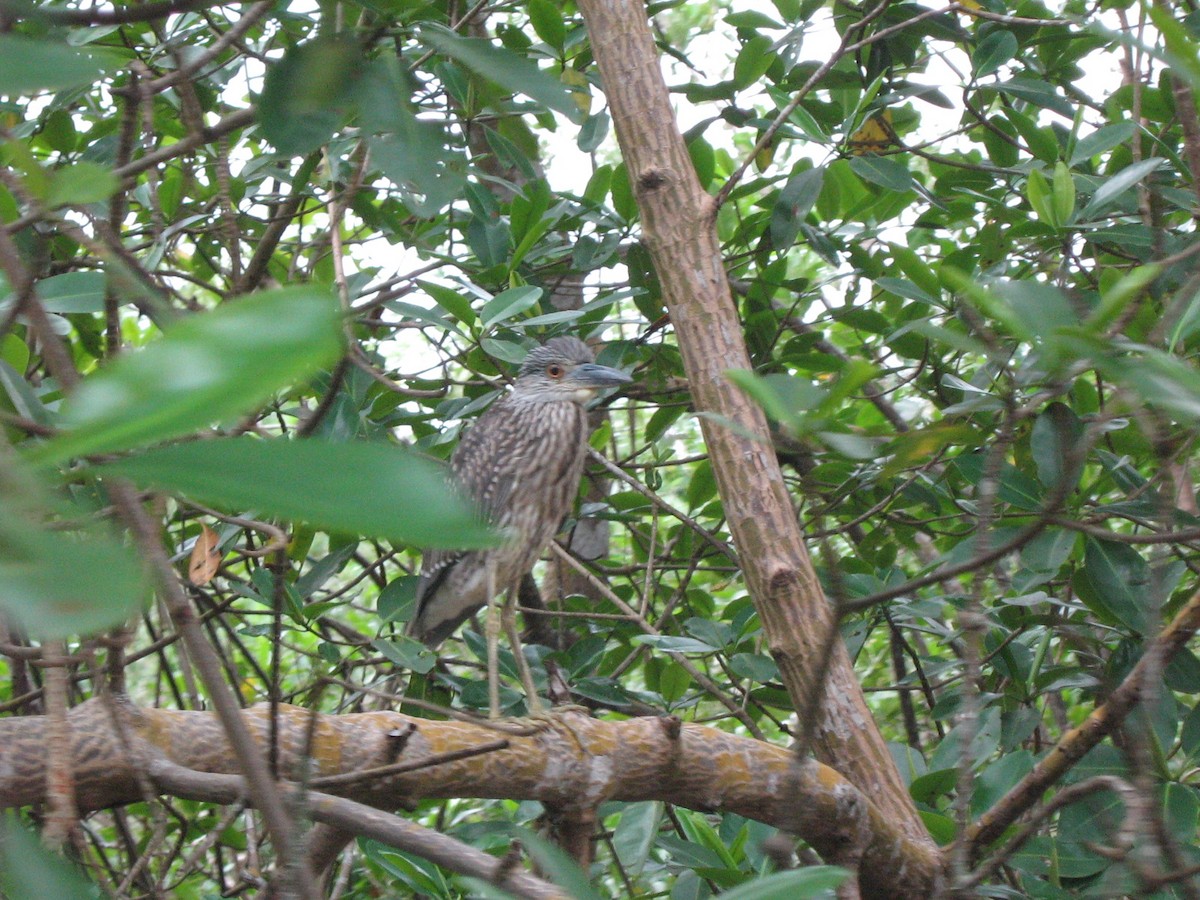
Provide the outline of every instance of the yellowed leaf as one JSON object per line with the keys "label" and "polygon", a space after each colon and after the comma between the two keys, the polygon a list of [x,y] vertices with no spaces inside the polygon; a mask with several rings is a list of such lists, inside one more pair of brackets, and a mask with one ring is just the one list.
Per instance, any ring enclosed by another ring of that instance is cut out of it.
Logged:
{"label": "yellowed leaf", "polygon": [[569,88],[574,101],[583,113],[589,114],[592,103],[590,85],[586,76],[577,69],[567,67],[562,72],[561,79]]}
{"label": "yellowed leaf", "polygon": [[899,143],[892,125],[892,114],[890,110],[885,111],[870,118],[850,138],[849,145],[852,155],[858,155],[880,152],[895,144]]}
{"label": "yellowed leaf", "polygon": [[775,153],[775,143],[773,140],[767,144],[755,156],[754,161],[756,169],[761,172],[766,170],[772,163]]}
{"label": "yellowed leaf", "polygon": [[200,586],[207,584],[216,574],[220,567],[222,557],[218,548],[219,538],[215,531],[204,525],[192,551],[189,562],[188,573],[189,580],[193,585]]}

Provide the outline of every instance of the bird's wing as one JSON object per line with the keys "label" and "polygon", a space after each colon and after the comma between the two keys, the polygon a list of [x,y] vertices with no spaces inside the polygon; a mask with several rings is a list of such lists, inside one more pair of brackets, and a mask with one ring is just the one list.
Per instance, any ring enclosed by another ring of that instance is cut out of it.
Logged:
{"label": "bird's wing", "polygon": [[[504,436],[509,430],[503,427],[504,415],[504,399],[488,409],[463,435],[450,460],[452,480],[457,490],[475,504],[485,521],[494,524],[507,505],[515,486],[515,475],[505,464]],[[410,623],[409,632],[415,637],[421,638],[423,612],[457,565],[474,551],[436,549],[423,553],[421,572],[416,591],[416,611]]]}
{"label": "bird's wing", "polygon": [[460,491],[475,504],[487,522],[495,523],[508,504],[515,486],[515,473],[511,451],[513,432],[507,412],[510,405],[505,398],[494,404],[465,432],[451,458],[450,464],[452,476]]}

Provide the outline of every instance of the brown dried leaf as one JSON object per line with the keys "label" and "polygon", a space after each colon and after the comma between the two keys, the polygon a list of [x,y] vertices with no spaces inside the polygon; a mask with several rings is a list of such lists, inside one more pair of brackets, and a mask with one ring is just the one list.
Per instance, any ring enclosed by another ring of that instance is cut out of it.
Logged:
{"label": "brown dried leaf", "polygon": [[202,586],[208,583],[218,572],[222,558],[218,548],[219,538],[215,531],[204,525],[200,534],[197,539],[190,557],[188,571],[189,580],[193,585]]}

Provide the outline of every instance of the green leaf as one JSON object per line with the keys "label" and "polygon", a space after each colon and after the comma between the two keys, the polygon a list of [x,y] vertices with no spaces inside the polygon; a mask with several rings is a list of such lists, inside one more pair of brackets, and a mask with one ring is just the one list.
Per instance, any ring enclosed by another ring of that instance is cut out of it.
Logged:
{"label": "green leaf", "polygon": [[412,102],[412,87],[405,74],[396,68],[396,60],[376,59],[367,66],[353,98],[359,109],[360,126],[368,135],[369,161],[397,187],[400,200],[414,214],[423,218],[432,218],[461,196],[467,184],[467,161],[465,155],[449,140],[443,122],[417,117]]}
{"label": "green leaf", "polygon": [[1056,162],[1053,179],[1053,207],[1055,220],[1061,225],[1071,224],[1075,208],[1076,192],[1074,183],[1070,170],[1062,160]]}
{"label": "green leaf", "polygon": [[308,523],[324,530],[384,538],[397,542],[427,547],[471,548],[492,545],[493,536],[463,500],[457,498],[440,466],[388,443],[331,443],[315,440],[263,440],[240,437],[187,443],[150,450],[97,467],[99,471],[125,477],[142,486],[174,492],[232,511],[256,510],[260,514]]}
{"label": "green leaf", "polygon": [[778,679],[780,675],[778,667],[774,660],[768,656],[760,654],[738,653],[730,657],[729,664],[731,671],[738,676],[748,678],[760,683],[764,683]]}
{"label": "green leaf", "polygon": [[1032,208],[1041,221],[1055,228],[1061,227],[1061,221],[1057,219],[1055,207],[1051,199],[1052,190],[1049,183],[1041,171],[1034,169],[1029,172],[1026,184],[1026,195]]}
{"label": "green leaf", "polygon": [[1021,509],[1033,511],[1041,509],[1044,493],[1037,481],[1020,469],[1006,464],[1001,468],[998,496],[1002,501],[1013,505]]}
{"label": "green leaf", "polygon": [[798,434],[805,423],[801,414],[817,407],[828,396],[826,391],[806,380],[788,375],[776,374],[761,376],[754,372],[743,370],[729,370],[725,374],[728,379],[762,407],[766,415]]}
{"label": "green leaf", "polygon": [[[0,516],[0,609],[17,621],[25,632],[41,640],[94,633],[120,624],[132,616],[148,593],[140,566],[133,554],[102,527],[85,526],[66,530],[61,525],[78,517],[81,511],[49,502],[50,490],[12,456],[0,457],[0,498],[4,514]],[[50,520],[56,523],[54,530],[45,526]]]}
{"label": "green leaf", "polygon": [[824,178],[824,167],[818,167],[805,170],[793,175],[779,193],[771,214],[770,233],[774,249],[781,251],[788,249],[793,243],[799,230],[800,222],[807,217],[819,197]]}
{"label": "green leaf", "polygon": [[1033,571],[1056,574],[1070,555],[1078,541],[1078,532],[1061,528],[1047,528],[1035,537],[1020,550],[1020,558],[1022,565]]}
{"label": "green leaf", "polygon": [[1004,109],[1004,115],[1024,140],[1035,158],[1048,165],[1053,165],[1060,155],[1058,142],[1053,132],[1048,128],[1039,127],[1033,118],[1022,113],[1010,106]]}
{"label": "green leaf", "polygon": [[84,205],[107,200],[120,186],[120,181],[109,168],[95,163],[81,161],[71,166],[51,171],[47,192],[43,198],[46,205],[51,208],[67,205]]}
{"label": "green leaf", "polygon": [[894,159],[872,155],[851,157],[849,164],[854,173],[864,180],[889,190],[903,193],[913,188],[912,176],[906,166]]}
{"label": "green leaf", "polygon": [[1153,282],[1162,271],[1161,265],[1154,263],[1137,267],[1123,274],[1119,280],[1102,291],[1101,301],[1089,316],[1083,326],[1093,334],[1099,334],[1115,321],[1128,306],[1132,302],[1140,296],[1145,288]]}
{"label": "green leaf", "polygon": [[425,281],[416,282],[437,304],[448,312],[457,320],[469,326],[476,322],[476,316],[469,299],[455,288]]}
{"label": "green leaf", "polygon": [[509,825],[505,830],[512,839],[518,840],[541,872],[555,884],[564,889],[566,895],[576,900],[601,900],[600,895],[592,885],[587,875],[572,858],[559,847],[539,834],[528,829]]}
{"label": "green leaf", "polygon": [[1020,750],[1002,756],[982,769],[976,779],[971,800],[972,813],[979,815],[987,810],[1017,784],[1033,767],[1033,756],[1026,750]]}
{"label": "green leaf", "polygon": [[43,462],[57,462],[79,455],[111,452],[154,443],[226,421],[255,409],[281,389],[309,377],[335,360],[343,347],[339,304],[331,294],[311,288],[288,288],[228,301],[212,312],[194,316],[173,327],[164,337],[116,359],[113,363],[84,380],[63,406],[63,433],[30,455]]}
{"label": "green leaf", "polygon": [[1101,358],[1096,360],[1097,368],[1108,377],[1130,389],[1134,395],[1173,414],[1182,422],[1200,422],[1200,375],[1191,365],[1175,356],[1158,351],[1148,351],[1139,357]]}
{"label": "green leaf", "polygon": [[325,144],[348,117],[357,87],[365,70],[361,47],[357,41],[344,34],[315,39],[289,49],[282,59],[268,66],[258,107],[263,134],[280,153],[290,156],[304,155]]}
{"label": "green leaf", "polygon": [[805,898],[826,898],[851,875],[847,870],[832,866],[809,866],[804,868],[781,872],[747,882],[720,895],[723,900],[801,900]]}
{"label": "green leaf", "polygon": [[966,273],[948,264],[943,264],[940,270],[943,278],[949,286],[985,314],[1000,324],[1012,335],[1027,340],[1033,338],[1032,323],[1027,322],[1014,310],[1010,304]]}
{"label": "green leaf", "polygon": [[702,641],[687,637],[666,635],[643,635],[632,637],[632,642],[645,644],[665,652],[694,653],[714,653],[714,648]]}
{"label": "green leaf", "polygon": [[510,289],[498,294],[484,305],[480,313],[481,324],[487,328],[514,318],[537,304],[543,295],[543,290],[539,287],[527,285]]}
{"label": "green leaf", "polygon": [[988,286],[993,294],[1003,299],[1022,322],[1027,334],[1043,341],[1061,329],[1069,329],[1079,324],[1078,318],[1066,296],[1057,286],[1039,281],[1022,280],[1018,281],[1000,281]]}
{"label": "green leaf", "polygon": [[734,64],[733,79],[734,86],[740,90],[744,90],[761,79],[778,57],[772,50],[773,41],[769,37],[757,34],[746,42],[739,52]]}
{"label": "green leaf", "polygon": [[377,612],[384,622],[400,621],[404,622],[412,619],[416,598],[416,589],[419,578],[416,574],[393,579],[381,590],[376,603]]}
{"label": "green leaf", "polygon": [[106,278],[102,272],[71,272],[51,277],[37,283],[36,292],[44,309],[48,312],[63,314],[74,313],[98,313],[104,311],[104,301]]}
{"label": "green leaf", "polygon": [[690,635],[707,644],[711,649],[720,650],[728,646],[732,641],[734,636],[731,628],[728,624],[699,617],[692,617],[685,621],[684,628]]}
{"label": "green leaf", "polygon": [[494,82],[509,91],[523,93],[548,108],[560,113],[576,124],[582,123],[585,116],[568,88],[559,80],[543,71],[532,61],[483,39],[461,37],[449,29],[429,23],[419,33],[423,42],[484,78]]}
{"label": "green leaf", "polygon": [[[1086,540],[1084,570],[1093,592],[1091,596],[1093,603],[1098,603],[1099,611],[1123,623],[1134,632],[1144,635],[1148,625],[1145,604],[1151,590],[1149,565],[1134,549],[1123,543],[1102,540],[1088,536]],[[1084,596],[1085,603],[1090,598]]]}
{"label": "green leaf", "polygon": [[531,23],[536,34],[545,42],[556,50],[561,52],[563,48],[567,31],[561,7],[550,0],[529,0],[527,8]]}
{"label": "green leaf", "polygon": [[1008,30],[992,30],[978,42],[972,55],[972,65],[974,76],[980,78],[992,74],[1016,55],[1018,48],[1017,38]]}
{"label": "green leaf", "polygon": [[664,804],[660,801],[628,803],[622,811],[621,816],[613,835],[612,844],[613,850],[623,868],[636,878],[645,866],[658,834],[658,827],[663,815]]}
{"label": "green leaf", "polygon": [[1045,487],[1052,490],[1073,488],[1077,484],[1083,469],[1082,447],[1083,425],[1071,409],[1064,404],[1056,402],[1047,407],[1036,419],[1031,434],[1031,450],[1037,471],[1038,478]]}
{"label": "green leaf", "polygon": [[52,422],[50,415],[27,381],[5,361],[0,358],[0,388],[6,395],[13,411],[27,419],[42,425],[48,425]]}
{"label": "green leaf", "polygon": [[62,857],[46,849],[35,835],[29,831],[11,815],[0,826],[0,893],[11,900],[41,900],[52,897],[58,900],[96,900],[103,895],[100,889],[88,881],[84,874]]}
{"label": "green leaf", "polygon": [[692,471],[687,486],[685,495],[689,510],[695,510],[717,495],[717,486],[714,472],[708,460],[703,460]]}
{"label": "green leaf", "polygon": [[44,90],[59,90],[92,83],[108,71],[122,68],[125,62],[114,53],[74,47],[56,41],[38,40],[15,34],[0,34],[0,95],[14,96],[34,93]]}
{"label": "green leaf", "polygon": [[1193,90],[1200,90],[1200,56],[1194,36],[1194,30],[1191,35],[1178,15],[1151,4],[1146,7],[1146,11],[1164,38],[1167,51],[1166,56],[1176,74],[1190,83]]}
{"label": "green leaf", "polygon": [[407,672],[415,672],[419,674],[425,674],[432,670],[437,662],[437,654],[420,642],[404,636],[391,640],[380,638],[373,640],[371,645],[399,668]]}
{"label": "green leaf", "polygon": [[1079,217],[1081,221],[1095,216],[1118,199],[1126,191],[1144,179],[1164,164],[1166,160],[1160,157],[1156,157],[1131,164],[1103,182],[1080,212]]}
{"label": "green leaf", "polygon": [[1130,140],[1136,132],[1137,126],[1133,121],[1122,121],[1103,126],[1077,142],[1071,155],[1070,165],[1074,166],[1100,155]]}

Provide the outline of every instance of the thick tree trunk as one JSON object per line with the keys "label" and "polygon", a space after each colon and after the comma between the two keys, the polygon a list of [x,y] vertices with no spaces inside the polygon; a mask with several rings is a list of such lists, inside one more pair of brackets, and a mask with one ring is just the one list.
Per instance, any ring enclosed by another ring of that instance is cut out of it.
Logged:
{"label": "thick tree trunk", "polygon": [[[643,4],[637,0],[579,0],[631,182],[641,211],[644,235],[660,279],[697,409],[712,416],[701,422],[726,515],[741,558],[747,585],[763,623],[766,638],[798,711],[808,706],[832,624],[833,610],[822,592],[804,544],[761,411],[725,377],[728,370],[751,368],[738,315],[730,293],[714,224],[715,204],[697,180],[670,104]],[[839,770],[922,847],[921,857],[910,862],[934,875],[938,856],[869,710],[841,640],[835,637],[813,749],[819,759]]]}

